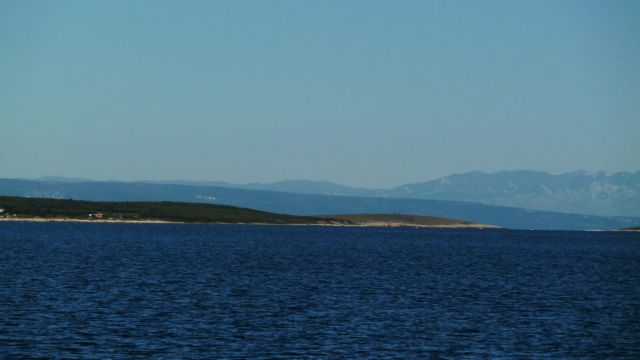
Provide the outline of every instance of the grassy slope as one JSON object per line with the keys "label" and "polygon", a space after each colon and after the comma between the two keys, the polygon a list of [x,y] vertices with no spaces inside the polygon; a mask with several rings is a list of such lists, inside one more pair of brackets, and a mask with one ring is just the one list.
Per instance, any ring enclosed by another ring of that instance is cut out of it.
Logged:
{"label": "grassy slope", "polygon": [[272,213],[230,206],[192,203],[164,202],[102,202],[37,198],[10,197],[0,196],[0,208],[5,208],[5,214],[15,214],[21,217],[66,218],[81,219],[88,219],[88,214],[99,212],[104,213],[106,217],[127,220],[160,220],[182,222],[222,223],[259,223],[282,224],[321,224],[334,223],[349,224],[344,220],[336,220],[314,217],[295,216]]}

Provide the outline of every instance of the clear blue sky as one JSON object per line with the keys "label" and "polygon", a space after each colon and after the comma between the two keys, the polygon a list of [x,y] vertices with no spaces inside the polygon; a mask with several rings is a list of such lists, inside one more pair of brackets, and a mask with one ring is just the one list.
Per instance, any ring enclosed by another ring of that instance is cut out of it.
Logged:
{"label": "clear blue sky", "polygon": [[456,172],[530,169],[560,172],[577,170],[640,171],[640,1],[228,1],[0,1],[0,177],[34,177],[54,175],[100,179],[191,179],[242,182],[300,179],[329,180],[351,185],[378,187],[430,179]]}

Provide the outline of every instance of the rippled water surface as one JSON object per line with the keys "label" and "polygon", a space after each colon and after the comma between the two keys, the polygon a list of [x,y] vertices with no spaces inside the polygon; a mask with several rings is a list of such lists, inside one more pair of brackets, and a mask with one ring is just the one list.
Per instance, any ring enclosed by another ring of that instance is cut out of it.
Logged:
{"label": "rippled water surface", "polygon": [[640,235],[614,233],[296,227],[292,226],[174,225],[47,223],[5,223],[0,223],[0,358],[218,358],[323,357],[327,358],[388,357],[441,357],[445,358],[546,357],[638,358],[640,354]]}

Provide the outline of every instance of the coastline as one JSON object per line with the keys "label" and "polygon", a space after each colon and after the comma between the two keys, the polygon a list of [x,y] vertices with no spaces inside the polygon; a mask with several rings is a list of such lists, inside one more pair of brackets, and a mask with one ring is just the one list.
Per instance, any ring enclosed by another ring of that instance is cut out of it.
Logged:
{"label": "coastline", "polygon": [[388,222],[366,222],[368,223],[352,224],[339,224],[334,226],[361,227],[402,227],[425,228],[459,228],[482,229],[500,229],[500,227],[494,225],[478,224],[473,223],[471,224],[443,224],[437,225],[415,224],[408,223]]}
{"label": "coastline", "polygon": [[161,220],[140,220],[106,219],[88,219],[66,218],[54,218],[32,217],[14,217],[10,218],[0,218],[0,221],[11,222],[75,222],[98,223],[143,223],[160,224],[183,223],[185,222],[180,222]]}
{"label": "coastline", "polygon": [[148,219],[144,220],[116,219],[88,219],[66,218],[21,217],[12,217],[10,218],[0,218],[0,222],[67,222],[90,223],[120,223],[143,224],[195,224],[228,225],[259,225],[314,226],[343,227],[369,227],[400,228],[404,227],[421,228],[453,228],[484,229],[500,229],[500,227],[494,225],[476,224],[453,224],[435,225],[413,224],[406,224],[394,222],[384,223],[386,222],[373,222],[358,224],[322,223],[291,223],[287,224],[267,223],[244,223],[240,222],[236,223],[220,222],[184,222],[161,220]]}

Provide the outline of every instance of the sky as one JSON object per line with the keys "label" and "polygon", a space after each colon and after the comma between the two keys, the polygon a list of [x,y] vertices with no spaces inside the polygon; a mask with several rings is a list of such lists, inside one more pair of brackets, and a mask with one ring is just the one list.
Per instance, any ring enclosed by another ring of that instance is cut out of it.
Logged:
{"label": "sky", "polygon": [[56,176],[127,180],[221,180],[233,182],[266,182],[290,179],[326,180],[354,186],[386,187],[470,171],[529,169],[558,173],[578,170],[639,171],[640,163],[640,1],[496,1],[12,1],[0,0],[0,178]]}

